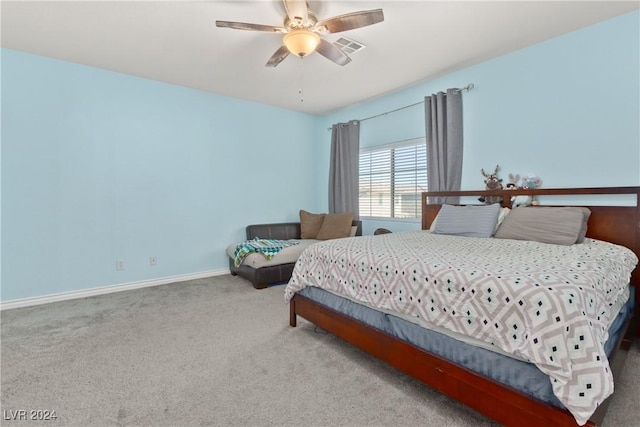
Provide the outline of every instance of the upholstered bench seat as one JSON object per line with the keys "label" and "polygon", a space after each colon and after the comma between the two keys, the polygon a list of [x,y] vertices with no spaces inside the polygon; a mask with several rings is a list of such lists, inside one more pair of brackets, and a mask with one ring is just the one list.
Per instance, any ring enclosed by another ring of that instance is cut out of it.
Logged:
{"label": "upholstered bench seat", "polygon": [[[286,247],[281,250],[269,261],[262,253],[252,253],[246,256],[242,262],[242,264],[256,269],[264,267],[291,263],[295,263],[302,252],[308,247],[315,243],[320,242],[320,240],[312,239],[294,239],[299,242],[298,244]],[[226,247],[226,252],[229,257],[233,259],[237,244],[233,244]]]}
{"label": "upholstered bench seat", "polygon": [[[238,275],[251,282],[256,289],[266,288],[269,284],[287,282],[291,277],[297,259],[306,248],[320,241],[315,239],[301,239],[301,223],[281,223],[249,225],[246,229],[247,241],[255,238],[268,239],[289,240],[294,239],[300,242],[296,245],[285,247],[269,261],[260,253],[249,254],[237,268],[234,264],[234,254],[237,244],[230,245],[225,249],[229,259],[229,269],[232,275]],[[352,221],[351,236],[362,236],[362,226],[361,221]]]}

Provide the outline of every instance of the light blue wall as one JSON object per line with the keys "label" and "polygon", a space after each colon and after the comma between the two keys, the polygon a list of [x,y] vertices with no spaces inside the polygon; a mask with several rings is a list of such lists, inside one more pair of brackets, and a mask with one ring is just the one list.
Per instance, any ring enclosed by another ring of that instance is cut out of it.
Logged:
{"label": "light blue wall", "polygon": [[[318,159],[328,159],[330,133],[326,129],[333,123],[368,117],[421,101],[427,95],[453,87],[462,87],[473,82],[476,88],[463,94],[464,122],[464,154],[462,184],[463,189],[480,189],[484,186],[480,170],[500,165],[503,180],[510,173],[540,175],[545,187],[616,186],[640,185],[640,13],[633,12],[412,87],[402,91],[321,118],[317,127],[318,138],[324,151],[317,153]],[[416,106],[361,123],[361,146],[367,146],[386,143],[425,135],[423,106]],[[378,221],[365,221],[364,234],[371,234],[376,227],[384,227],[396,231],[421,228],[419,224]],[[328,165],[326,161],[318,166],[320,188],[326,180]]]}
{"label": "light blue wall", "polygon": [[[417,102],[433,92],[474,83],[476,89],[464,94],[465,138],[463,189],[482,188],[480,169],[500,164],[504,173],[539,173],[546,187],[640,185],[640,14],[635,12],[323,117],[316,117],[4,49],[0,51],[2,63],[1,204],[1,301],[227,268],[223,247],[242,238],[247,223],[297,220],[299,208],[317,212],[326,211],[331,123],[366,117]],[[424,136],[423,108],[418,106],[362,123],[362,147]],[[398,231],[420,228],[418,223],[369,221],[364,226],[365,235],[380,227]],[[125,271],[115,271],[116,258],[126,261]],[[149,256],[158,256],[158,266],[149,266]]]}
{"label": "light blue wall", "polygon": [[[315,177],[307,172],[313,167],[314,116],[307,115],[106,71],[3,49],[2,54],[2,301],[228,268],[225,245],[244,239],[244,227],[251,223],[298,220],[298,209],[319,210],[316,196],[306,190],[315,185]],[[125,260],[126,270],[116,272],[116,259]],[[158,266],[150,267],[149,256],[158,256]]]}

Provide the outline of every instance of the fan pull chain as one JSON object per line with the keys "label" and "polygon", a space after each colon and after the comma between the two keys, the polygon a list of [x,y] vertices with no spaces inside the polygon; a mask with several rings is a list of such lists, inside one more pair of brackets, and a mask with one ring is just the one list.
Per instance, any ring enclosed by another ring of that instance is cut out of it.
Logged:
{"label": "fan pull chain", "polygon": [[299,88],[300,102],[303,103],[304,101],[304,68],[302,60],[303,62],[304,57],[300,57],[301,62],[300,63],[300,81]]}

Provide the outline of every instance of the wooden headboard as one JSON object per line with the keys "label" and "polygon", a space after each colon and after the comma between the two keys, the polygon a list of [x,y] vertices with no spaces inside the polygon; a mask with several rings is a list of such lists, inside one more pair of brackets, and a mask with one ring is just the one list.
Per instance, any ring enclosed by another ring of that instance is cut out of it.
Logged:
{"label": "wooden headboard", "polygon": [[[502,199],[502,206],[511,207],[511,196],[581,196],[591,196],[614,195],[633,195],[635,200],[635,206],[613,206],[580,204],[580,206],[588,207],[592,212],[588,222],[587,237],[618,244],[630,248],[640,259],[640,187],[629,187],[572,188],[540,189],[531,190],[525,189],[508,190],[450,191],[422,192],[422,230],[428,229],[440,210],[441,204],[435,203],[429,203],[433,198],[454,197],[476,197],[497,196]],[[636,286],[636,313],[640,313],[640,268],[636,268],[632,274],[631,283]]]}

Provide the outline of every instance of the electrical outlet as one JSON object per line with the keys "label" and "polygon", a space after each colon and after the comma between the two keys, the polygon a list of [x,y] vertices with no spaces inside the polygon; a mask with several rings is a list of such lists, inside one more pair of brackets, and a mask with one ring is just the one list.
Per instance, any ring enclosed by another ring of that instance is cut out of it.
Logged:
{"label": "electrical outlet", "polygon": [[124,260],[117,260],[116,263],[116,270],[124,270],[125,268],[125,264]]}
{"label": "electrical outlet", "polygon": [[157,257],[153,256],[151,256],[149,260],[151,266],[153,266],[157,265],[158,260]]}

